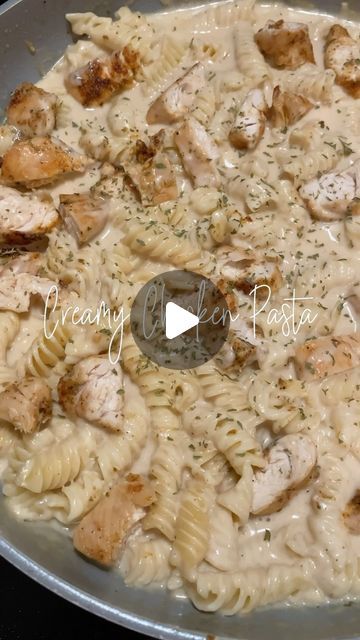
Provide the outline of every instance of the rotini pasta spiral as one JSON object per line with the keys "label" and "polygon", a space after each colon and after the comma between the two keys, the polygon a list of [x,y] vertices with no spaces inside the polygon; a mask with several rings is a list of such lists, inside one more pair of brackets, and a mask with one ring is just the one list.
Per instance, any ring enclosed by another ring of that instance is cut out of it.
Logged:
{"label": "rotini pasta spiral", "polygon": [[259,443],[249,433],[237,419],[236,415],[230,411],[224,411],[219,414],[216,420],[216,424],[213,435],[214,442],[218,448],[224,455],[232,467],[237,473],[241,474],[244,467],[245,462],[248,462],[254,466],[259,467],[263,466],[263,459]]}
{"label": "rotini pasta spiral", "polygon": [[17,484],[22,487],[34,493],[40,493],[62,487],[76,478],[87,459],[94,445],[91,435],[84,430],[79,434],[73,435],[30,457],[20,469],[17,478]]}
{"label": "rotini pasta spiral", "polygon": [[257,606],[276,602],[287,598],[311,583],[310,578],[304,574],[300,566],[273,565],[268,570],[260,568],[239,573],[226,574],[204,573],[199,574],[195,585],[188,584],[187,589],[196,607],[204,611],[221,611],[226,615],[231,615],[239,611],[248,612]]}
{"label": "rotini pasta spiral", "polygon": [[83,469],[75,480],[68,485],[63,486],[61,492],[64,497],[63,506],[58,505],[56,515],[58,520],[67,524],[78,520],[94,507],[102,495],[104,488],[104,483],[97,472],[89,469]]}
{"label": "rotini pasta spiral", "polygon": [[123,7],[116,13],[116,21],[106,17],[99,17],[92,12],[67,14],[66,18],[71,25],[72,30],[74,34],[81,36],[86,35],[96,44],[106,49],[115,50],[121,49],[125,46],[130,45],[140,52],[144,60],[149,54],[148,50],[153,38],[153,32],[145,17],[139,13],[133,12],[127,7]]}
{"label": "rotini pasta spiral", "polygon": [[188,47],[188,42],[171,37],[165,36],[162,43],[158,58],[142,70],[144,81],[144,87],[145,93],[148,93],[155,88],[159,88],[168,75],[179,65]]}
{"label": "rotini pasta spiral", "polygon": [[320,71],[311,65],[304,65],[300,70],[289,72],[285,72],[281,84],[283,89],[287,91],[300,94],[310,99],[328,104],[332,102],[333,94],[333,88],[335,81],[335,74],[333,70],[329,69],[324,71]]}
{"label": "rotini pasta spiral", "polygon": [[323,173],[327,172],[334,168],[338,163],[343,153],[339,139],[323,141],[316,150],[307,154],[291,160],[283,165],[283,171],[293,179],[296,186],[300,185]]}
{"label": "rotini pasta spiral", "polygon": [[159,530],[168,540],[173,540],[175,535],[175,526],[177,510],[177,500],[176,495],[181,485],[182,479],[182,475],[186,461],[185,451],[186,443],[182,433],[175,433],[171,436],[167,436],[166,440],[160,443],[152,459],[150,470],[150,478],[152,479],[157,497],[155,504],[151,507],[143,522],[143,528],[146,530]]}
{"label": "rotini pasta spiral", "polygon": [[249,519],[253,493],[252,488],[253,473],[251,465],[246,462],[243,468],[241,477],[236,486],[221,493],[218,498],[218,503],[227,509],[239,518],[239,523],[243,526]]}
{"label": "rotini pasta spiral", "polygon": [[171,561],[174,565],[179,568],[181,573],[191,581],[194,579],[194,572],[196,568],[206,555],[209,539],[209,510],[213,499],[213,495],[210,486],[204,482],[199,480],[193,480],[184,492],[176,521],[175,537]]}
{"label": "rotini pasta spiral", "polygon": [[161,261],[166,257],[167,261],[179,267],[183,267],[189,270],[206,275],[214,271],[214,261],[212,256],[202,252],[201,248],[189,240],[185,231],[180,230],[174,231],[152,220],[144,221],[138,220],[132,222],[127,228],[125,232],[124,242],[132,251],[155,260]]}
{"label": "rotini pasta spiral", "polygon": [[267,80],[270,76],[270,70],[256,44],[254,38],[254,34],[248,22],[241,21],[237,21],[234,31],[235,49],[235,54],[238,70],[251,80],[255,86]]}
{"label": "rotini pasta spiral", "polygon": [[169,542],[161,538],[150,540],[133,540],[126,548],[122,558],[120,568],[127,585],[144,586],[154,583],[163,583],[170,575],[169,557],[171,549]]}
{"label": "rotini pasta spiral", "polygon": [[65,359],[66,347],[74,332],[73,326],[67,323],[62,324],[58,318],[54,318],[48,323],[47,332],[49,337],[46,336],[42,328],[40,335],[36,338],[28,351],[21,359],[18,364],[17,370],[19,377],[23,377],[28,374],[34,376],[49,377],[54,369]]}

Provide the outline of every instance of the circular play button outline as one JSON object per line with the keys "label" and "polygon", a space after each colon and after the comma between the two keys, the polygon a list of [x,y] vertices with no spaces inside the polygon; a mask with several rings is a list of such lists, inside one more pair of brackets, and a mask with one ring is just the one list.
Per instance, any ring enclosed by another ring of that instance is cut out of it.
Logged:
{"label": "circular play button outline", "polygon": [[223,294],[209,278],[193,272],[182,270],[172,270],[157,275],[144,285],[138,293],[131,308],[130,323],[134,339],[142,353],[158,365],[172,369],[191,369],[202,365],[214,357],[225,343],[227,338],[230,324],[230,313]]}

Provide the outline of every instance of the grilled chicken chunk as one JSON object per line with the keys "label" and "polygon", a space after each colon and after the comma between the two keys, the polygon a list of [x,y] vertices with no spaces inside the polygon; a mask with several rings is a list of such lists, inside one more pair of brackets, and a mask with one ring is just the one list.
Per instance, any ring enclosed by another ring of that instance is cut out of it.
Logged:
{"label": "grilled chicken chunk", "polygon": [[259,89],[253,89],[247,95],[242,105],[229,134],[229,140],[233,146],[239,149],[254,149],[257,145],[264,134],[266,121],[266,113],[267,107],[263,91]]}
{"label": "grilled chicken chunk", "polygon": [[92,107],[101,105],[117,93],[124,89],[129,88],[133,83],[140,66],[139,54],[128,45],[121,51],[114,51],[111,56],[100,59],[95,59],[91,61],[85,66],[78,69],[70,73],[65,82],[65,85],[69,93],[85,107]]}
{"label": "grilled chicken chunk", "polygon": [[215,357],[215,361],[223,371],[239,372],[246,366],[256,360],[256,347],[242,337],[238,336],[234,331],[230,331],[226,342],[223,347]]}
{"label": "grilled chicken chunk", "polygon": [[288,69],[296,69],[307,62],[315,63],[314,53],[309,34],[308,26],[306,24],[291,22],[285,22],[283,19],[276,21],[269,20],[263,28],[259,30],[255,36],[256,42],[262,53],[269,63],[276,67]]}
{"label": "grilled chicken chunk", "polygon": [[281,509],[287,501],[291,498],[292,492],[306,481],[316,464],[317,454],[315,445],[308,437],[301,434],[292,434],[280,438],[268,451],[266,467],[256,471],[253,480],[253,492],[251,513],[255,515],[263,515],[272,513]]}
{"label": "grilled chicken chunk", "polygon": [[51,389],[42,378],[34,377],[29,377],[10,385],[0,395],[0,419],[10,423],[18,430],[26,434],[35,432],[52,416],[52,404]]}
{"label": "grilled chicken chunk", "polygon": [[55,227],[58,222],[58,214],[52,202],[51,198],[39,197],[33,194],[24,194],[12,188],[0,185],[0,242],[11,244],[19,244],[29,242],[49,232]]}
{"label": "grilled chicken chunk", "polygon": [[339,25],[333,25],[330,29],[326,39],[325,52],[325,67],[333,70],[336,74],[337,83],[344,87],[354,98],[360,98],[360,43],[354,40],[346,29]]}
{"label": "grilled chicken chunk", "polygon": [[189,69],[184,75],[169,86],[155,101],[150,107],[147,113],[147,120],[148,124],[154,124],[158,123],[165,124],[170,124],[176,122],[186,115],[196,99],[197,92],[204,87],[206,83],[204,71],[204,67],[199,62]]}
{"label": "grilled chicken chunk", "polygon": [[355,494],[353,498],[348,502],[343,513],[343,519],[345,524],[347,528],[351,534],[360,535],[360,491],[358,490]]}
{"label": "grilled chicken chunk", "polygon": [[319,220],[328,221],[340,220],[344,218],[346,214],[359,215],[360,185],[360,162],[357,162],[347,170],[341,173],[328,173],[314,179],[302,186],[299,190],[300,195],[304,201],[313,217]]}
{"label": "grilled chicken chunk", "polygon": [[327,336],[308,341],[296,348],[295,355],[295,366],[299,378],[309,381],[326,377],[360,366],[360,331],[352,334],[343,336]]}
{"label": "grilled chicken chunk", "polygon": [[[255,286],[261,287],[266,284],[274,292],[281,288],[282,284],[282,275],[278,265],[278,259],[267,256],[263,256],[253,251],[230,247],[222,247],[217,253],[217,261],[220,278],[218,285],[222,291],[227,287],[228,290],[235,289],[242,291],[246,294],[250,294]],[[258,290],[257,294],[258,298],[267,297],[267,290],[264,288]]]}
{"label": "grilled chicken chunk", "polygon": [[174,133],[174,140],[180,154],[185,170],[190,177],[195,187],[218,187],[220,184],[220,176],[217,170],[215,162],[219,156],[219,152],[217,147],[203,126],[195,119],[190,117],[186,119],[179,129]]}
{"label": "grilled chicken chunk", "polygon": [[75,548],[81,553],[92,560],[107,566],[113,565],[120,555],[122,546],[138,521],[145,516],[145,508],[151,505],[155,500],[155,496],[148,482],[140,475],[129,474],[126,478],[113,486],[109,491],[89,513],[85,515],[74,531],[73,539]]}
{"label": "grilled chicken chunk", "polygon": [[14,127],[9,125],[2,125],[0,128],[0,167],[1,165],[1,160],[4,155],[21,136],[20,132]]}
{"label": "grilled chicken chunk", "polygon": [[45,302],[51,289],[54,287],[55,283],[49,279],[34,275],[34,270],[37,274],[39,266],[39,260],[30,258],[26,259],[24,255],[9,262],[0,270],[0,310],[7,310],[22,313],[28,311],[30,306],[32,296],[39,295]]}
{"label": "grilled chicken chunk", "polygon": [[76,415],[89,421],[113,431],[121,431],[123,415],[122,411],[124,402],[123,397],[124,392],[122,371],[120,365],[112,365],[107,355],[85,358],[74,366],[68,374],[61,378],[58,384],[59,401],[67,412],[71,415]]}
{"label": "grilled chicken chunk", "polygon": [[229,337],[230,345],[234,354],[234,362],[232,366],[235,369],[240,370],[255,359],[256,351],[256,347],[252,344],[240,337],[235,335]]}
{"label": "grilled chicken chunk", "polygon": [[142,202],[146,206],[152,206],[167,201],[176,199],[178,195],[176,176],[168,156],[163,152],[163,148],[165,131],[161,130],[155,135],[150,138],[148,144],[139,140],[124,158],[122,162],[122,167],[127,177],[136,189]]}
{"label": "grilled chicken chunk", "polygon": [[9,125],[13,125],[27,137],[50,135],[55,127],[56,121],[57,96],[42,89],[30,83],[24,82],[16,88],[12,95],[6,111],[7,121]]}
{"label": "grilled chicken chunk", "polygon": [[1,177],[3,182],[11,186],[23,186],[31,189],[46,185],[67,174],[76,172],[83,173],[91,161],[85,156],[78,154],[59,140],[52,139],[48,137],[34,137],[34,138],[14,144],[5,155],[3,159]]}
{"label": "grilled chicken chunk", "polygon": [[311,110],[314,106],[312,102],[303,96],[281,90],[279,86],[274,88],[271,108],[268,110],[267,115],[272,125],[277,128],[282,128],[296,123]]}
{"label": "grilled chicken chunk", "polygon": [[66,194],[60,195],[60,200],[59,213],[68,231],[73,235],[80,245],[88,242],[100,233],[107,223],[108,215],[105,209],[105,201],[88,193],[81,194]]}
{"label": "grilled chicken chunk", "polygon": [[22,273],[26,273],[32,275],[38,275],[40,270],[42,266],[42,258],[40,253],[36,252],[30,252],[28,253],[22,253],[16,257],[12,257],[4,264],[0,265],[0,277],[3,277],[7,275],[16,275]]}

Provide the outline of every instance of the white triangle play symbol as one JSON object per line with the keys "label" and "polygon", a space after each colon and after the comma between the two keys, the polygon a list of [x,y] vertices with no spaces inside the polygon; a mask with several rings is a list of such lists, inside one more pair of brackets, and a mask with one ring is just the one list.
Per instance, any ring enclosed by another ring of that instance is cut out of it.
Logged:
{"label": "white triangle play symbol", "polygon": [[165,331],[167,339],[173,339],[199,324],[199,318],[195,315],[172,302],[166,303],[165,316]]}

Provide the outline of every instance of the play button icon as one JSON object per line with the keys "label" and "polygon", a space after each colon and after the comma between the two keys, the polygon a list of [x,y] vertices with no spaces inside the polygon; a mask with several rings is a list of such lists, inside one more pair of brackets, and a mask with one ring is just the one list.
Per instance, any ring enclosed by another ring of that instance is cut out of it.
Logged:
{"label": "play button icon", "polygon": [[200,366],[215,356],[224,344],[227,338],[230,321],[230,315],[224,296],[211,280],[201,275],[186,271],[174,270],[160,274],[152,279],[141,288],[136,297],[132,306],[130,320],[133,337],[143,354],[158,365],[173,369],[187,369]]}
{"label": "play button icon", "polygon": [[172,302],[168,302],[166,305],[165,326],[165,331],[167,339],[173,339],[177,337],[196,326],[199,324],[199,317]]}

